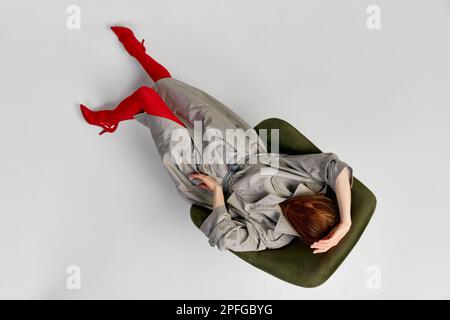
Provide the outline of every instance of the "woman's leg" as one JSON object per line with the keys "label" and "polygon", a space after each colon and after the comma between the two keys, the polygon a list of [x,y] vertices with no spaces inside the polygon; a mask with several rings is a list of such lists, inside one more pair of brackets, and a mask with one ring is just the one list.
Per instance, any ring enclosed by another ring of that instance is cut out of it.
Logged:
{"label": "woman's leg", "polygon": [[80,105],[81,112],[88,123],[94,125],[100,126],[104,129],[100,133],[100,135],[106,132],[114,132],[117,128],[119,122],[133,119],[136,114],[144,112],[149,114],[166,118],[171,120],[183,126],[185,125],[176,117],[157,93],[151,88],[143,86],[126,98],[113,110],[107,110],[93,111],[83,105]]}
{"label": "woman's leg", "polygon": [[136,59],[142,66],[151,78],[155,82],[163,78],[170,78],[171,76],[167,69],[147,54],[142,40],[142,43],[137,40],[133,32],[129,28],[121,27],[115,27],[111,27],[112,31],[117,35],[120,41],[124,46],[128,53]]}

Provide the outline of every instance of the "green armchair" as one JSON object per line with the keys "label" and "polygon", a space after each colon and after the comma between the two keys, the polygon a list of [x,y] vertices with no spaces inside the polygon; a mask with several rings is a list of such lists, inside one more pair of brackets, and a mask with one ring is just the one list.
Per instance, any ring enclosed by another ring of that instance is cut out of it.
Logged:
{"label": "green armchair", "polygon": [[[278,278],[293,284],[304,287],[316,287],[325,282],[337,269],[358,241],[370,220],[376,207],[376,196],[362,183],[358,179],[354,178],[352,190],[352,227],[348,233],[337,246],[322,254],[313,254],[311,249],[298,238],[294,239],[290,244],[281,248],[254,252],[231,252],[252,265]],[[294,127],[285,121],[277,118],[269,118],[259,123],[254,129],[279,129],[280,153],[293,154],[301,154],[320,153],[320,150]],[[193,204],[190,213],[193,222],[198,228],[209,214],[210,210]],[[270,130],[268,130],[268,146],[270,149]]]}

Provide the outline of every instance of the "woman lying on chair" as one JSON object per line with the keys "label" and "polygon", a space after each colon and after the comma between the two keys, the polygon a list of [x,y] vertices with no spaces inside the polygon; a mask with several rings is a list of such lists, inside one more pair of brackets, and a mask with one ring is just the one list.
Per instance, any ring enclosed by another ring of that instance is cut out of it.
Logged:
{"label": "woman lying on chair", "polygon": [[[322,253],[337,245],[346,234],[351,226],[350,208],[351,204],[352,169],[332,153],[293,155],[277,153],[268,153],[265,144],[253,128],[226,106],[206,93],[173,78],[166,69],[147,54],[143,42],[139,42],[130,29],[122,27],[111,27],[127,51],[142,65],[154,82],[154,87],[141,87],[124,100],[113,110],[92,111],[83,105],[79,106],[87,123],[103,127],[101,134],[115,131],[120,121],[135,119],[149,128],[165,168],[175,183],[180,194],[191,203],[213,210],[200,228],[208,238],[211,246],[217,246],[220,250],[251,251],[280,248],[298,236],[317,253]],[[229,160],[239,153],[240,145],[234,146],[226,138],[231,130],[236,137],[244,137],[245,143],[250,135],[254,138],[249,144],[258,152],[247,152],[233,162]],[[181,146],[174,143],[174,138],[185,138],[182,148],[189,153],[200,154],[202,161],[182,161],[174,156],[174,150]],[[215,131],[214,139],[202,139],[198,148],[198,127],[204,128],[206,133],[201,132],[200,137]],[[324,195],[328,186],[335,192],[337,203]],[[213,161],[204,161],[206,153],[214,154]]]}

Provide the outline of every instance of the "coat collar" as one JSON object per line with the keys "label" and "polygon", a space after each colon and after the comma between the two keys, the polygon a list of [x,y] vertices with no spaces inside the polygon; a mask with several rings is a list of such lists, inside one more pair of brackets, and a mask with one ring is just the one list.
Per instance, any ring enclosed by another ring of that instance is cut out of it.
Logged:
{"label": "coat collar", "polygon": [[279,204],[281,202],[285,199],[276,195],[270,194],[265,197],[254,203],[246,203],[241,200],[243,199],[238,199],[234,191],[228,198],[226,202],[231,205],[238,210],[246,212],[250,212],[254,210],[259,210],[263,207],[267,208],[271,206],[271,209],[278,209],[278,220],[274,228],[274,232],[292,235],[299,236],[298,234],[286,218],[285,218],[283,213]]}
{"label": "coat collar", "polygon": [[299,235],[289,222],[284,216],[280,207],[280,212],[279,216],[278,221],[274,229],[274,232],[282,233],[292,235],[300,237],[299,236]]}

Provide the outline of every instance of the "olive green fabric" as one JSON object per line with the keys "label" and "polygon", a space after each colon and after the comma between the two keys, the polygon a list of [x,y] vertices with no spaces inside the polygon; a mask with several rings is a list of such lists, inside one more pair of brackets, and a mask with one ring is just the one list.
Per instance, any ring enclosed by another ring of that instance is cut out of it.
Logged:
{"label": "olive green fabric", "polygon": [[[258,268],[274,276],[293,284],[305,287],[315,287],[325,282],[336,270],[350,252],[364,231],[376,207],[376,199],[373,193],[355,177],[352,189],[352,227],[348,233],[337,246],[322,254],[313,254],[311,249],[298,238],[294,239],[290,244],[281,248],[254,252],[231,252]],[[301,154],[320,153],[321,151],[295,128],[285,121],[277,118],[269,118],[256,125],[255,129],[279,129],[280,153],[293,154]],[[191,208],[191,219],[198,228],[211,212],[210,210],[193,204]],[[268,130],[268,146],[270,150],[270,130]]]}

